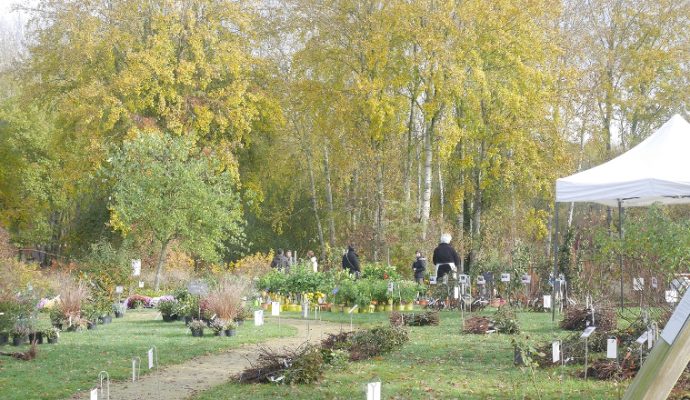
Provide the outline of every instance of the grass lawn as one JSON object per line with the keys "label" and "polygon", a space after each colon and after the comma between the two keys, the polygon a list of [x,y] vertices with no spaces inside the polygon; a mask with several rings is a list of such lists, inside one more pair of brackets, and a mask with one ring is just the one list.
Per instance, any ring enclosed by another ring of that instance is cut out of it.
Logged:
{"label": "grass lawn", "polygon": [[[619,388],[614,382],[585,381],[574,376],[582,370],[581,366],[561,368],[540,369],[533,372],[526,368],[521,369],[513,366],[513,348],[511,344],[512,335],[459,335],[460,317],[458,312],[444,312],[441,316],[441,325],[437,327],[421,327],[411,328],[411,341],[401,350],[373,360],[351,363],[346,370],[327,370],[321,384],[302,386],[225,384],[200,394],[196,400],[297,398],[306,399],[351,399],[364,397],[364,383],[378,379],[382,381],[382,398],[407,399],[430,398],[443,399],[450,398],[473,399],[512,399],[516,398],[541,399],[611,399],[618,398]],[[550,313],[519,313],[522,330],[521,339],[527,336],[540,343],[568,333],[556,329],[552,323]],[[354,315],[355,323],[362,322],[366,325],[387,323],[387,313]],[[323,319],[349,324],[350,318],[347,314],[323,313]],[[620,389],[622,393],[628,382],[624,382]]]}
{"label": "grass lawn", "polygon": [[[7,357],[0,358],[0,400],[25,399],[64,399],[81,390],[85,390],[95,386],[99,372],[105,370],[110,374],[111,380],[123,380],[131,378],[131,358],[138,355],[143,361],[141,371],[143,375],[147,369],[147,351],[154,344],[159,351],[159,360],[162,367],[183,362],[194,357],[246,344],[260,342],[270,338],[296,334],[296,328],[284,327],[280,330],[273,324],[256,327],[250,322],[238,328],[237,336],[232,338],[213,337],[209,330],[205,331],[205,338],[193,338],[183,322],[165,322],[153,319],[157,314],[156,310],[129,311],[123,319],[113,319],[113,324],[99,325],[97,330],[61,333],[58,345],[39,344],[37,359],[29,362],[20,361]],[[26,350],[29,346],[2,346],[1,351],[15,351]]]}

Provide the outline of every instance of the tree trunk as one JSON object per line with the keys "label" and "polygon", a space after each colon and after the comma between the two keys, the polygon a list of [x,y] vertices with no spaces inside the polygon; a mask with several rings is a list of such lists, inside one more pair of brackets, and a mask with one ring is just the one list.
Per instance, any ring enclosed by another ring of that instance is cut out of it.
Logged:
{"label": "tree trunk", "polygon": [[379,143],[376,156],[376,166],[377,170],[376,183],[376,244],[375,244],[378,255],[385,240],[384,235],[385,202],[384,183],[384,171],[383,152],[382,145]]}
{"label": "tree trunk", "polygon": [[406,204],[409,204],[411,197],[411,177],[412,155],[412,144],[414,128],[415,106],[415,93],[411,93],[410,111],[408,125],[406,149],[404,171],[403,170],[404,180],[404,197]]}
{"label": "tree trunk", "polygon": [[162,244],[157,265],[154,286],[154,290],[158,291],[160,288],[160,283],[162,275],[163,266],[166,258],[167,249],[171,239],[163,240]]}
{"label": "tree trunk", "polygon": [[321,249],[321,253],[320,260],[326,260],[326,249],[324,240],[323,231],[318,211],[317,198],[316,188],[313,170],[312,165],[312,160],[311,153],[305,149],[304,152],[305,154],[307,167],[310,181],[311,197],[312,206],[317,226],[317,232]]}
{"label": "tree trunk", "polygon": [[335,232],[334,211],[332,191],[329,160],[329,155],[328,142],[324,146],[324,166],[326,182],[326,197],[328,208],[329,236],[329,243],[331,249],[335,248],[336,243]]}
{"label": "tree trunk", "polygon": [[440,208],[439,209],[439,234],[443,234],[445,229],[444,224],[444,208],[445,196],[443,175],[442,170],[442,166],[440,154],[440,146],[437,140],[436,146],[438,175],[440,203],[439,204]]}
{"label": "tree trunk", "polygon": [[416,220],[421,222],[422,214],[422,164],[421,145],[418,140],[416,148],[417,177],[417,216]]}
{"label": "tree trunk", "polygon": [[480,242],[481,224],[481,218],[483,203],[483,191],[481,187],[482,174],[480,165],[485,155],[485,141],[482,140],[479,151],[479,164],[475,166],[474,175],[474,195],[472,215],[471,234],[471,245],[468,269],[470,271],[475,264]]}
{"label": "tree trunk", "polygon": [[425,155],[424,160],[424,188],[421,207],[422,239],[426,241],[428,225],[430,215],[431,204],[432,180],[433,176],[432,171],[432,159],[433,155],[432,146],[432,140],[433,128],[435,117],[432,118],[426,130],[424,136],[424,151]]}
{"label": "tree trunk", "polygon": [[350,232],[356,230],[358,218],[357,217],[357,211],[359,206],[357,197],[358,193],[358,169],[355,169],[351,178],[350,187]]}

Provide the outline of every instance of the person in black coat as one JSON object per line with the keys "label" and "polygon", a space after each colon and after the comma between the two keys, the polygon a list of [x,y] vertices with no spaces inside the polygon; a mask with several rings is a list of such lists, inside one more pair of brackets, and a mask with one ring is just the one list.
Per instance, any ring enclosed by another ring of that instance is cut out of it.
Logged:
{"label": "person in black coat", "polygon": [[427,262],[426,258],[422,255],[421,251],[417,250],[416,255],[416,259],[413,264],[412,267],[414,271],[414,279],[418,284],[422,284],[423,282],[425,270],[426,270]]}
{"label": "person in black coat", "polygon": [[288,269],[289,267],[289,263],[288,259],[284,254],[283,249],[279,249],[278,248],[277,253],[271,263],[271,267],[278,270],[282,272]]}
{"label": "person in black coat", "polygon": [[441,236],[441,242],[434,251],[433,256],[433,262],[437,269],[437,275],[436,280],[439,281],[452,271],[457,271],[457,268],[460,264],[459,256],[455,250],[450,244],[452,238],[451,235],[446,233]]}
{"label": "person in black coat", "polygon": [[347,253],[343,256],[342,261],[342,265],[343,269],[349,270],[349,273],[353,274],[358,278],[360,274],[360,266],[358,257],[352,244],[349,244]]}

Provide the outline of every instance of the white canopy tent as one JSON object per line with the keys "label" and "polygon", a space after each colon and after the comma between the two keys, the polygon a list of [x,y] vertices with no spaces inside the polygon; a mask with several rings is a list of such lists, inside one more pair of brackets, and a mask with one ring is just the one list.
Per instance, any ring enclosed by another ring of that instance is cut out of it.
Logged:
{"label": "white canopy tent", "polygon": [[556,202],[594,202],[610,206],[617,206],[620,200],[622,207],[650,205],[654,203],[673,204],[690,203],[690,124],[680,116],[676,114],[653,134],[636,146],[618,157],[598,166],[558,180],[556,184]]}
{"label": "white canopy tent", "polygon": [[[677,113],[653,134],[636,146],[623,154],[603,164],[556,181],[556,200],[554,254],[554,278],[558,273],[558,204],[562,202],[593,202],[611,206],[619,206],[619,234],[622,238],[622,207],[644,206],[656,203],[667,204],[675,204],[690,203],[690,124]],[[621,307],[623,307],[623,279],[622,254],[619,258],[621,273]],[[555,320],[555,306],[553,316]]]}

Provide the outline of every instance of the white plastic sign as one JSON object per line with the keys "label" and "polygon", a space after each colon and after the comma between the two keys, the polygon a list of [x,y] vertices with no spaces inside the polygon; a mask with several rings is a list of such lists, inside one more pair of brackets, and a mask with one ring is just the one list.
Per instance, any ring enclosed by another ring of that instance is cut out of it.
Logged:
{"label": "white plastic sign", "polygon": [[590,326],[585,329],[581,335],[581,338],[586,338],[590,337],[593,332],[595,331],[596,327],[592,326]]}
{"label": "white plastic sign", "polygon": [[651,349],[653,347],[655,336],[653,333],[653,332],[650,328],[647,333],[647,345],[648,349]]}
{"label": "white plastic sign", "polygon": [[138,284],[139,288],[144,288],[144,281],[139,281]]}
{"label": "white plastic sign", "polygon": [[132,360],[132,382],[135,382],[136,380],[136,373],[137,359],[135,358],[133,359]]}
{"label": "white plastic sign", "polygon": [[549,310],[552,306],[551,297],[551,295],[544,295],[543,298],[543,307],[545,308],[549,308]]}
{"label": "white plastic sign", "polygon": [[484,277],[480,275],[481,276],[477,276],[476,281],[477,285],[485,285],[486,283],[485,279]]}
{"label": "white plastic sign", "polygon": [[388,293],[392,293],[394,289],[394,284],[392,281],[388,283],[387,287],[387,291]]}
{"label": "white plastic sign", "polygon": [[272,302],[271,305],[271,315],[274,316],[279,316],[280,314],[280,303],[278,302]]}
{"label": "white plastic sign", "polygon": [[123,288],[124,290],[123,286],[116,286],[115,293],[120,294],[124,293],[123,292]]}
{"label": "white plastic sign", "polygon": [[555,363],[559,361],[560,359],[560,341],[554,341],[552,344],[552,362]]}
{"label": "white plastic sign", "polygon": [[648,331],[646,331],[635,341],[639,344],[644,344],[648,339]]}
{"label": "white plastic sign", "polygon": [[642,291],[644,287],[644,278],[634,278],[633,281],[633,290],[636,291]]}
{"label": "white plastic sign", "polygon": [[658,281],[656,277],[652,277],[651,280],[651,287],[656,289],[657,287],[658,289]]}
{"label": "white plastic sign", "polygon": [[367,384],[367,400],[381,400],[381,382],[372,382]]}
{"label": "white plastic sign", "polygon": [[254,322],[255,326],[261,326],[264,324],[263,311],[264,310],[258,310],[254,312]]}
{"label": "white plastic sign", "polygon": [[132,272],[132,276],[140,276],[141,272],[141,260],[139,259],[132,259],[131,262]]}
{"label": "white plastic sign", "polygon": [[[686,291],[682,299],[671,316],[660,336],[669,344],[672,345],[676,337],[686,322],[690,314],[690,291]],[[674,303],[678,301],[678,292],[674,290],[670,291],[667,291],[667,302]],[[669,301],[668,292],[673,292],[673,301]]]}
{"label": "white plastic sign", "polygon": [[615,338],[608,338],[607,341],[607,348],[606,355],[607,353],[607,358],[612,359],[617,359],[617,339]]}
{"label": "white plastic sign", "polygon": [[530,284],[531,282],[531,275],[527,274],[521,276],[521,282],[524,284]]}
{"label": "white plastic sign", "polygon": [[458,278],[459,283],[462,284],[469,284],[470,280],[470,278],[468,275],[464,274],[460,274]]}
{"label": "white plastic sign", "polygon": [[98,400],[98,389],[96,388],[97,389],[92,389],[90,392],[90,400]]}
{"label": "white plastic sign", "polygon": [[501,282],[510,282],[510,273],[502,273],[501,276]]}
{"label": "white plastic sign", "polygon": [[676,290],[669,290],[665,291],[665,299],[667,303],[677,303],[678,301],[678,291]]}
{"label": "white plastic sign", "polygon": [[355,305],[347,312],[350,314],[352,314],[356,309],[357,311],[358,305]]}
{"label": "white plastic sign", "polygon": [[454,287],[454,299],[458,299],[459,297],[459,289],[456,285],[456,287]]}
{"label": "white plastic sign", "polygon": [[148,356],[148,369],[152,369],[154,366],[154,349],[152,348],[150,349],[149,349],[147,354]]}

